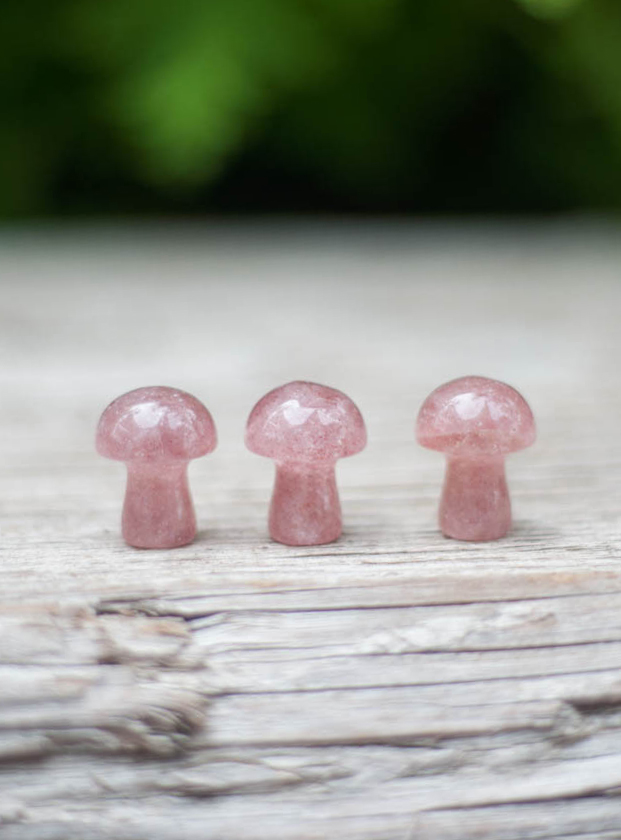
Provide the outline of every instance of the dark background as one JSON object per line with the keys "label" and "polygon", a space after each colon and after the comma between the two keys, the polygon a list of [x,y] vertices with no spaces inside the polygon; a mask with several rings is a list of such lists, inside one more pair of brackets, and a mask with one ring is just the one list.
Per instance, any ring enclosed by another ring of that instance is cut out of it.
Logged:
{"label": "dark background", "polygon": [[77,216],[278,213],[532,213],[570,211],[617,211],[621,206],[621,1],[613,0],[166,0],[3,0],[0,51],[0,215],[15,219]]}

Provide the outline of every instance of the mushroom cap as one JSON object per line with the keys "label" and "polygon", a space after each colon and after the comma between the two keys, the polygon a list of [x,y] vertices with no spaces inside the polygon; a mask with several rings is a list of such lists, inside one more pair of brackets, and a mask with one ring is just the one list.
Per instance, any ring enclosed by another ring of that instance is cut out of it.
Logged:
{"label": "mushroom cap", "polygon": [[361,451],[366,445],[366,429],[361,413],[355,404],[342,392],[319,384],[302,381],[294,381],[273,390],[266,395],[255,405],[248,419],[245,438],[246,445],[252,452],[282,462],[309,462],[332,463],[340,458],[353,455]]}
{"label": "mushroom cap", "polygon": [[523,397],[512,387],[504,383],[483,377],[469,376],[450,381],[433,391],[424,402],[419,412],[416,427],[417,439],[422,446],[456,456],[469,457],[486,456],[501,456],[527,447],[534,442],[536,434],[535,423],[531,409]]}
{"label": "mushroom cap", "polygon": [[122,461],[187,461],[206,455],[215,449],[217,441],[216,429],[210,413],[200,401],[187,392],[164,386],[153,386],[133,390],[115,399],[103,412],[98,425],[96,439],[96,450],[105,457]]}

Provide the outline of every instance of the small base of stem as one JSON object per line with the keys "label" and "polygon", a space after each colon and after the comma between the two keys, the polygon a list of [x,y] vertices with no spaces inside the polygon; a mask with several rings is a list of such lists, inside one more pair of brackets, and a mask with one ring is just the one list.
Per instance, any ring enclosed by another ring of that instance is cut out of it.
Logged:
{"label": "small base of stem", "polygon": [[147,549],[167,549],[179,547],[192,542],[196,533],[196,521],[188,484],[186,463],[170,465],[148,465],[129,463],[128,468],[128,477],[122,521],[122,531],[125,541],[133,547]]}
{"label": "small base of stem", "polygon": [[506,482],[504,458],[466,459],[448,458],[447,467],[439,514],[440,527],[445,536],[463,541],[490,541],[504,537],[510,529],[512,523],[510,499]]}
{"label": "small base of stem", "polygon": [[318,466],[277,464],[275,484],[270,508],[269,521],[270,536],[276,541],[290,546],[320,545],[330,543],[338,539],[342,531],[342,522],[340,505],[333,464]]}

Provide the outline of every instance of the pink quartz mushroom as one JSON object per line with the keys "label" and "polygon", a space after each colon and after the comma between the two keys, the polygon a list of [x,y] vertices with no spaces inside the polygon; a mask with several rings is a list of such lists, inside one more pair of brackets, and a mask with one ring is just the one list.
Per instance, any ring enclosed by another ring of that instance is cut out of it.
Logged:
{"label": "pink quartz mushroom", "polygon": [[246,427],[246,445],[254,453],[274,459],[276,463],[276,476],[269,517],[269,532],[274,540],[289,545],[318,545],[335,541],[342,532],[341,510],[335,475],[336,459],[354,455],[366,446],[366,429],[360,412],[354,403],[340,391],[311,382],[295,381],[275,389],[262,398],[252,410]]}
{"label": "pink quartz mushroom", "polygon": [[127,467],[127,482],[122,521],[123,537],[129,545],[140,548],[173,548],[192,542],[196,532],[196,520],[188,483],[187,470],[190,460],[204,456],[215,449],[217,441],[215,425],[209,412],[202,403],[188,393],[167,386],[140,388],[120,396],[105,409],[99,422],[96,439],[97,451],[105,457],[125,462]]}
{"label": "pink quartz mushroom", "polygon": [[511,527],[511,504],[505,476],[505,456],[533,444],[536,435],[534,418],[526,401],[515,389],[501,382],[482,377],[468,376],[448,382],[432,392],[421,407],[416,426],[417,439],[422,446],[446,453],[447,466],[439,513],[440,528],[446,536],[461,540],[486,541],[504,537]]}

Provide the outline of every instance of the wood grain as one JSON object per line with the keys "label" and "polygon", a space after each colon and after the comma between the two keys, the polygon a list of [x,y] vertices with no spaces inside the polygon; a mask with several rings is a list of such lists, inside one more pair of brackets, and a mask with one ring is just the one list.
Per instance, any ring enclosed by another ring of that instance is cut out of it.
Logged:
{"label": "wood grain", "polygon": [[[443,840],[610,840],[621,837],[621,330],[621,250],[615,227],[557,224],[526,227],[440,226],[406,223],[293,227],[256,224],[5,231],[0,235],[0,458],[0,839],[5,840]],[[479,545],[446,541],[436,532],[435,513],[443,466],[441,458],[414,445],[413,424],[419,402],[440,382],[469,372],[498,377],[518,387],[531,402],[540,428],[538,444],[509,461],[516,527],[507,540]],[[370,427],[368,449],[338,466],[346,530],[334,546],[294,549],[268,542],[265,523],[273,467],[243,449],[243,426],[250,407],[269,388],[293,378],[310,378],[341,388],[357,401]],[[201,531],[192,547],[146,553],[125,547],[118,536],[123,469],[94,455],[93,434],[98,415],[112,397],[144,384],[175,384],[204,399],[219,426],[220,448],[191,467],[191,480]]]}

